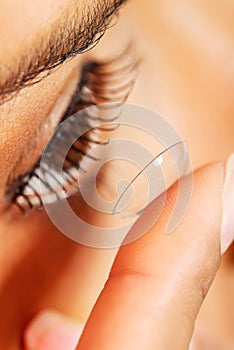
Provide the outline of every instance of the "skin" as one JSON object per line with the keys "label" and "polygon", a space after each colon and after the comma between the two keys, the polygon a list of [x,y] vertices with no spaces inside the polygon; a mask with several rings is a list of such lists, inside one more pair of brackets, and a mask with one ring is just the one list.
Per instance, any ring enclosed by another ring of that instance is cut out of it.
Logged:
{"label": "skin", "polygon": [[[56,231],[44,214],[34,214],[27,219],[21,217],[14,219],[2,213],[0,224],[1,245],[0,264],[5,267],[1,271],[0,285],[1,289],[1,308],[3,317],[0,322],[0,348],[15,349],[20,347],[23,330],[27,322],[37,311],[50,305],[77,318],[84,320],[92,305],[112,259],[113,253],[109,251],[103,252],[84,247],[79,247]],[[72,70],[78,70],[80,66],[79,60],[75,59],[66,64],[52,75],[33,87],[21,91],[15,99],[3,104],[0,108],[1,139],[0,143],[1,155],[0,175],[1,181],[1,201],[6,187],[6,180],[25,146],[31,139],[38,127],[47,117],[70,77]],[[7,28],[12,27],[8,45],[4,47],[5,42],[1,42],[1,51],[3,55],[3,61],[17,57],[23,54],[15,39],[16,33],[20,33],[19,41],[28,43],[28,31],[30,30],[32,39],[37,42],[37,32],[43,27],[48,26],[60,16],[63,11],[64,7],[72,9],[73,2],[55,1],[36,1],[32,8],[29,1],[25,1],[20,4],[21,11],[9,11],[12,7],[18,6],[17,2],[8,3],[3,1],[0,5],[1,13],[5,20],[1,22],[1,33],[9,33]],[[24,167],[31,167],[36,159],[26,156],[27,162]],[[76,305],[65,300],[75,300],[77,296],[80,302]],[[28,284],[28,280],[34,275],[37,281]],[[101,268],[96,270],[93,266],[97,265],[98,260]],[[74,277],[79,275],[74,289]],[[89,287],[95,279],[93,291]],[[38,149],[43,149],[43,143],[39,143]],[[44,245],[45,239],[51,243]],[[81,271],[81,265],[87,266]],[[6,9],[9,14],[4,15]],[[35,275],[34,268],[38,271]],[[25,285],[28,285],[26,293]],[[18,29],[21,24],[22,30]],[[77,294],[81,296],[83,302]],[[43,15],[44,11],[47,15]]]}
{"label": "skin", "polygon": [[[165,237],[163,229],[173,202],[173,188],[162,218],[150,232],[135,243],[121,249],[108,282],[91,317],[78,349],[94,349],[97,343],[101,349],[125,348],[130,349],[138,348],[145,349],[162,348],[187,349],[192,333],[196,316],[208,288],[216,273],[220,261],[219,234],[224,165],[215,165],[204,167],[195,174],[195,189],[191,207],[185,221],[173,237],[178,237],[177,243]],[[128,30],[129,21],[138,40],[139,51],[145,54],[141,73],[130,101],[158,110],[178,129],[183,138],[188,142],[194,167],[225,158],[233,149],[233,100],[232,95],[234,79],[231,70],[230,54],[234,28],[230,16],[229,1],[223,1],[220,10],[214,1],[206,5],[201,1],[191,1],[187,9],[187,17],[183,12],[185,1],[176,1],[178,13],[171,10],[171,2],[148,0],[148,6],[144,6],[137,0],[124,9],[118,25],[109,31],[104,39],[92,54],[100,57],[109,52],[110,43]],[[0,217],[0,269],[0,349],[19,350],[24,337],[26,350],[46,349],[45,345],[30,345],[37,335],[29,321],[41,310],[54,309],[80,323],[86,320],[105,282],[116,252],[112,250],[99,250],[77,245],[55,229],[44,213],[35,213],[26,218],[9,219],[9,215],[2,213]],[[0,204],[4,207],[3,196],[9,174],[31,166],[46,143],[49,133],[41,142],[35,152],[16,168],[16,162],[40,125],[45,121],[57,100],[63,93],[74,71],[80,72],[81,56],[66,63],[55,72],[37,85],[22,90],[16,98],[0,106]],[[39,31],[47,35],[43,28],[48,27],[67,9],[71,9],[74,3],[70,0],[16,1],[1,0],[0,5],[0,62],[13,66],[16,59],[22,55],[24,50],[21,44],[34,45]],[[232,248],[223,260],[219,273],[199,316],[202,330],[197,330],[197,341],[209,347],[211,343],[210,334],[215,333],[218,339],[216,343],[217,349],[231,349],[234,341],[231,328],[233,279],[232,274]],[[209,202],[215,222],[202,216],[201,199],[205,197]],[[160,286],[171,286],[174,295],[160,292]],[[194,222],[205,228],[198,236],[194,229]],[[217,46],[223,48],[221,57],[213,54]],[[179,270],[184,278],[177,280],[172,278]],[[211,267],[207,271],[197,266],[205,266],[208,258]],[[185,21],[194,14],[196,8],[197,21]],[[193,31],[197,23],[203,23],[204,29]],[[189,246],[192,253],[188,256],[183,255]],[[198,251],[196,246],[203,241],[202,249]],[[103,313],[106,319],[106,325],[101,322]],[[129,307],[130,300],[134,305],[134,312]],[[149,211],[141,220],[148,220]],[[172,315],[181,321],[175,324]],[[139,256],[147,257],[143,262],[139,260]],[[178,329],[178,324],[183,325],[183,331]],[[121,325],[115,333],[115,324]],[[163,313],[158,312],[163,304]]]}

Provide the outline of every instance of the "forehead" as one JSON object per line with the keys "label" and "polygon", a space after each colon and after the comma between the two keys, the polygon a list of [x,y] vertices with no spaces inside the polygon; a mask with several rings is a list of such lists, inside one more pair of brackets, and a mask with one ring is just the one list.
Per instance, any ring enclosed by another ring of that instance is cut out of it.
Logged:
{"label": "forehead", "polygon": [[73,0],[19,0],[0,0],[0,7],[0,60],[1,64],[7,63],[10,58],[16,59],[23,47],[27,45],[36,38],[36,36],[40,30],[58,19],[66,8],[73,5]]}
{"label": "forehead", "polygon": [[[59,65],[68,59],[82,53],[96,43],[102,36],[105,32],[113,15],[126,0],[107,0],[103,1],[95,0],[62,0],[46,0],[33,2],[33,7],[29,0],[25,0],[14,5],[15,0],[3,1],[0,5],[0,34],[2,39],[0,42],[0,93],[3,102],[6,100],[6,96],[17,89],[25,87],[25,82],[31,81],[34,77],[43,72]],[[10,17],[10,5],[14,8]]]}

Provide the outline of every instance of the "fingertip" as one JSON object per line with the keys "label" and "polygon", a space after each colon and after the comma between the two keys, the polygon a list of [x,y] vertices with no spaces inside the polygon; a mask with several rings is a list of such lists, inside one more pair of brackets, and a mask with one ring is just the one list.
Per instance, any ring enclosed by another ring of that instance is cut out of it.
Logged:
{"label": "fingertip", "polygon": [[28,325],[25,330],[24,335],[24,346],[25,350],[74,350],[78,343],[83,328],[81,324],[75,322],[66,316],[52,310],[47,310],[39,313]]}

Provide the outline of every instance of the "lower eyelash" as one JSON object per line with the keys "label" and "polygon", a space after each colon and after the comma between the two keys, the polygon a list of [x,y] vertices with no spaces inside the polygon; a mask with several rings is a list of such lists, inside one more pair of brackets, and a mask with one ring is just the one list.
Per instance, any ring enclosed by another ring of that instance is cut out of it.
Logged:
{"label": "lower eyelash", "polygon": [[[92,121],[96,120],[106,122],[107,120],[102,115],[102,109],[106,106],[99,106],[99,104],[114,102],[122,104],[126,101],[133,87],[135,80],[139,61],[131,53],[131,47],[128,47],[123,53],[111,61],[103,62],[92,61],[84,64],[81,73],[81,77],[70,104],[61,121],[62,122],[79,111],[91,106],[96,106],[96,114],[85,113],[84,117],[80,120],[81,126],[86,126],[91,130],[79,138],[71,147],[64,161],[63,176],[63,184],[56,176],[57,174],[50,169],[44,169],[59,187],[60,191],[56,190],[40,176],[40,158],[30,171],[17,178],[8,188],[6,195],[8,202],[17,206],[23,214],[34,208],[39,208],[43,207],[40,191],[40,184],[42,184],[51,197],[51,202],[61,198],[60,192],[64,192],[68,193],[68,187],[73,187],[74,191],[77,189],[77,177],[79,171],[87,172],[81,168],[80,163],[83,158],[88,156],[91,161],[99,160],[86,153],[94,145],[101,145],[105,146],[109,141],[104,138],[100,138],[99,132],[111,131],[118,127],[118,125],[102,126],[92,128]],[[117,115],[107,121],[113,121],[119,117]],[[64,138],[65,144],[70,141]]]}

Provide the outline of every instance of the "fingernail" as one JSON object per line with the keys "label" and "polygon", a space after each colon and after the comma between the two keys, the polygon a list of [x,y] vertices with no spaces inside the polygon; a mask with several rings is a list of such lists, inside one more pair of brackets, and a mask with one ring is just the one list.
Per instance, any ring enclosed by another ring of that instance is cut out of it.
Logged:
{"label": "fingernail", "polygon": [[25,346],[25,350],[75,350],[79,340],[82,330],[82,326],[79,324],[74,322],[67,317],[59,313],[52,311],[46,311],[39,313],[36,317],[29,325],[26,329],[24,336]]}
{"label": "fingernail", "polygon": [[234,239],[234,153],[228,159],[226,165],[226,169],[224,186],[223,197],[223,213],[221,229],[221,253],[223,254],[230,246]]}

